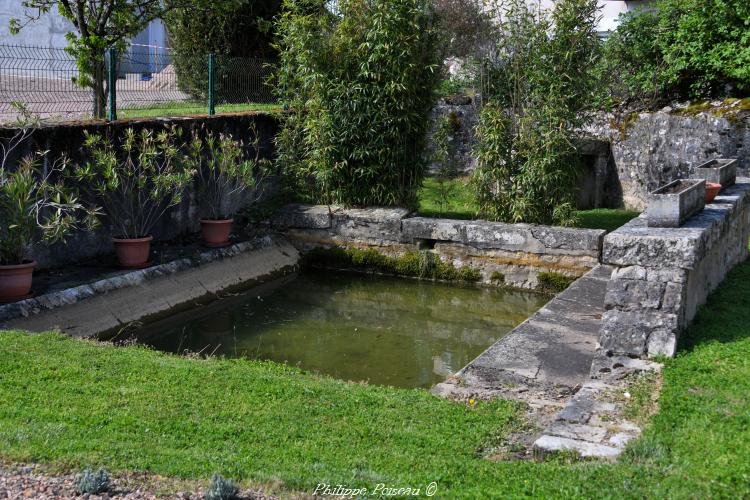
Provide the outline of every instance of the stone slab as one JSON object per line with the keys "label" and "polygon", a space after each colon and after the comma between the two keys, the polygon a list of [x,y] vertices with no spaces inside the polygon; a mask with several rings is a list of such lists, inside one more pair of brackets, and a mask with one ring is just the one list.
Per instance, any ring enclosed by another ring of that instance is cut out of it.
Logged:
{"label": "stone slab", "polygon": [[404,240],[412,241],[422,239],[460,243],[482,249],[495,249],[531,253],[545,253],[583,255],[599,255],[602,242],[605,231],[541,226],[526,224],[509,224],[485,221],[470,221],[414,217],[403,220]]}
{"label": "stone slab", "polygon": [[578,453],[582,458],[597,458],[611,460],[615,460],[621,452],[619,448],[612,446],[608,446],[587,441],[567,438],[557,436],[543,435],[534,442],[534,450],[537,455],[543,455],[556,452],[571,451]]}
{"label": "stone slab", "polygon": [[660,228],[648,227],[645,216],[639,217],[605,236],[602,252],[602,263],[621,266],[640,266],[650,268],[668,267],[686,269],[694,269],[719,241],[722,235],[726,233],[731,214],[744,208],[750,201],[750,179],[738,178],[735,185],[725,189],[706,209],[688,219],[681,228]]}
{"label": "stone slab", "polygon": [[542,309],[492,346],[456,374],[464,386],[475,386],[485,388],[499,387],[509,384],[576,386],[587,380],[596,349],[602,315],[604,311],[604,296],[607,282],[604,278],[610,270],[597,267],[579,280],[576,285],[561,293]]}
{"label": "stone slab", "polygon": [[281,228],[312,229],[327,229],[331,227],[332,218],[331,213],[339,209],[336,207],[329,207],[325,205],[316,205],[292,204],[284,207],[276,213],[271,222],[274,227]]}

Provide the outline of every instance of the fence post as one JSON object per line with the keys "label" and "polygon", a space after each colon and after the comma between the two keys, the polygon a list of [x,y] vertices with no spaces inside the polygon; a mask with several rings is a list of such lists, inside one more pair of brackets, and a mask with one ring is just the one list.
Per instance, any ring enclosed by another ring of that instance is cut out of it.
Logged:
{"label": "fence post", "polygon": [[112,47],[108,49],[108,76],[109,110],[109,120],[114,122],[117,118],[116,91],[117,76],[116,71],[116,50]]}
{"label": "fence post", "polygon": [[215,114],[215,101],[214,91],[215,69],[215,54],[212,53],[208,55],[208,115],[211,116]]}

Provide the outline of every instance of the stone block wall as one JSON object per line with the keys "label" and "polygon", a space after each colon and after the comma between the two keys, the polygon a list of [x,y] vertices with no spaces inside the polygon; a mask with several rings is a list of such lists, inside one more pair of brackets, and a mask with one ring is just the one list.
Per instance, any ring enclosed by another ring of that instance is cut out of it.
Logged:
{"label": "stone block wall", "polygon": [[469,266],[480,271],[484,282],[492,282],[493,276],[503,275],[505,284],[521,288],[536,288],[539,272],[554,272],[573,278],[580,277],[598,264],[604,231],[519,224],[507,224],[483,221],[470,221],[411,217],[407,209],[366,208],[360,209],[305,205],[290,205],[281,210],[271,222],[273,227],[283,232],[298,249],[305,251],[318,247],[343,247],[374,248],[387,255],[398,255],[419,250],[429,250],[456,267]]}
{"label": "stone block wall", "polygon": [[601,261],[614,267],[605,298],[605,310],[600,336],[600,348],[605,357],[652,357],[657,355],[674,356],[680,332],[686,328],[708,296],[723,280],[729,270],[748,256],[748,240],[750,236],[750,179],[738,178],[737,184],[726,189],[701,212],[692,217],[681,228],[659,228],[647,227],[644,215],[605,236]]}

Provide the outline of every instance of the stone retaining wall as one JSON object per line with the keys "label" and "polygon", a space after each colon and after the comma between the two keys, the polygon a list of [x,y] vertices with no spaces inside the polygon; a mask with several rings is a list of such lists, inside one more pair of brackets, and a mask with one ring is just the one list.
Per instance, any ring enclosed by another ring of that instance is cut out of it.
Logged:
{"label": "stone retaining wall", "polygon": [[613,164],[622,192],[623,203],[626,207],[640,210],[645,208],[649,192],[679,178],[688,178],[695,174],[695,168],[702,163],[717,157],[739,159],[739,170],[746,172],[750,169],[750,111],[744,109],[740,100],[731,104],[721,103],[706,105],[704,110],[690,111],[686,102],[677,109],[670,107],[655,112],[631,113],[623,116],[601,113],[596,115],[593,123],[587,128],[587,132],[599,139],[610,141]]}
{"label": "stone retaining wall", "polygon": [[343,247],[374,248],[387,255],[401,255],[409,251],[428,250],[457,267],[467,266],[480,270],[484,282],[492,282],[493,273],[500,273],[507,285],[522,288],[536,288],[539,272],[553,272],[577,279],[598,264],[604,231],[541,226],[525,224],[507,224],[483,221],[471,221],[410,217],[408,210],[379,208],[359,209],[305,205],[290,205],[281,210],[271,222],[275,229],[281,230],[299,250],[305,251],[318,247]]}
{"label": "stone retaining wall", "polygon": [[[605,366],[619,357],[674,356],[680,332],[686,328],[708,296],[723,280],[729,270],[748,256],[748,240],[750,236],[750,179],[738,178],[736,185],[726,189],[701,212],[691,218],[680,228],[659,228],[647,227],[644,215],[605,236],[601,262],[615,267],[607,289],[600,341]],[[591,373],[612,368],[596,364]]]}

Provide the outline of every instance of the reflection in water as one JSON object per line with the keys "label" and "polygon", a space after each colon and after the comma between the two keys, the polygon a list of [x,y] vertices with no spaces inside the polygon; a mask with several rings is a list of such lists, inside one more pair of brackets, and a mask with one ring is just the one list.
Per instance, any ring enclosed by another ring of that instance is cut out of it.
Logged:
{"label": "reflection in water", "polygon": [[264,298],[248,297],[242,302],[204,317],[173,323],[177,326],[146,342],[158,349],[173,352],[190,351],[236,357],[266,359],[290,364],[343,379],[403,387],[429,387],[454,373],[547,302],[545,297],[530,293],[342,273],[309,272]]}

